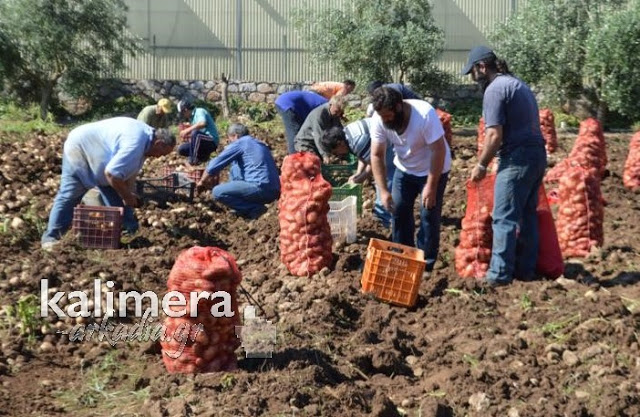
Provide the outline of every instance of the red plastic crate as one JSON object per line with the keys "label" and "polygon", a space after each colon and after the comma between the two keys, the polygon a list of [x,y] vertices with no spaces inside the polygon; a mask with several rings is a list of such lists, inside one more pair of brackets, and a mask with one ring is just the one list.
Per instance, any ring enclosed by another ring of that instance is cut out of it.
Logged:
{"label": "red plastic crate", "polygon": [[110,249],[116,249],[120,247],[120,241],[124,210],[122,207],[89,206],[80,205],[74,208],[72,227],[72,231],[77,238],[81,246],[87,248]]}
{"label": "red plastic crate", "polygon": [[426,264],[423,251],[412,247],[377,239],[370,239],[365,264],[361,281],[363,293],[370,293],[380,300],[405,307],[412,307],[416,303],[420,284]]}
{"label": "red plastic crate", "polygon": [[162,176],[164,177],[169,176],[174,173],[185,174],[193,183],[198,183],[202,177],[204,173],[204,168],[196,168],[189,170],[179,170],[174,167],[169,166],[165,166],[162,170]]}

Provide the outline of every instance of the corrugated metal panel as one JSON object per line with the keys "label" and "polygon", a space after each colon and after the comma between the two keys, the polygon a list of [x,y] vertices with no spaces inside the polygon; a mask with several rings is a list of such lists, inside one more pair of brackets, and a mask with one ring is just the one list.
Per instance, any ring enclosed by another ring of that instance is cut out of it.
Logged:
{"label": "corrugated metal panel", "polygon": [[[147,79],[217,79],[223,72],[235,79],[258,81],[291,82],[337,79],[342,77],[331,64],[312,65],[305,45],[289,22],[291,11],[296,8],[321,7],[349,7],[349,0],[231,0],[224,1],[197,0],[126,0],[129,9],[129,24],[132,32],[143,38],[147,52],[134,59],[128,59],[129,69],[119,75],[126,78]],[[438,25],[445,30],[446,50],[438,63],[444,69],[458,73],[471,46],[487,42],[486,35],[496,22],[504,21],[516,8],[526,3],[526,0],[432,0],[434,16]],[[241,12],[239,21],[238,6]]]}

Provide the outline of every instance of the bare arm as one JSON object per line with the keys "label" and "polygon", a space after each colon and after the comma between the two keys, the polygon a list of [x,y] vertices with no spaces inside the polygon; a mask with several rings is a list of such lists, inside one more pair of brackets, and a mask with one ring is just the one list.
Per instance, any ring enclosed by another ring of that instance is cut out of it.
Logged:
{"label": "bare arm", "polygon": [[[116,191],[123,201],[126,206],[136,207],[140,205],[139,199],[132,191],[132,184],[131,180],[124,180],[119,178],[112,175],[107,171],[105,171],[106,178],[109,183]],[[133,177],[133,181],[135,184],[135,177]]]}
{"label": "bare arm", "polygon": [[446,148],[444,136],[442,136],[435,142],[430,145],[431,154],[430,169],[427,181],[424,187],[422,196],[423,200],[423,206],[430,209],[434,207],[436,203],[437,190],[439,181],[443,170],[446,152]]}
{"label": "bare arm", "polygon": [[498,125],[487,128],[485,134],[485,139],[483,151],[479,158],[479,164],[473,169],[471,177],[472,180],[477,182],[484,178],[486,175],[487,168],[501,146],[503,137],[503,129],[501,125]]}

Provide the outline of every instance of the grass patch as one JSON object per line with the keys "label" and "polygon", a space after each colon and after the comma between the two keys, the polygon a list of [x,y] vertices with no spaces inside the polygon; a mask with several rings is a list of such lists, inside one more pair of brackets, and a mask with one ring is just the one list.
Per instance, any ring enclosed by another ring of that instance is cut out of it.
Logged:
{"label": "grass patch", "polygon": [[561,341],[566,340],[568,336],[565,331],[569,326],[580,321],[581,317],[580,313],[577,314],[556,322],[551,322],[544,325],[539,329],[545,337],[553,339],[557,341]]}
{"label": "grass patch", "polygon": [[28,343],[32,344],[35,342],[37,334],[44,322],[40,316],[40,309],[39,300],[35,295],[31,294],[26,296],[22,296],[15,305],[10,305],[6,307],[7,316],[10,325],[18,327],[22,336],[26,337]]}
{"label": "grass patch", "polygon": [[144,371],[142,363],[137,363],[124,365],[117,356],[119,352],[114,350],[106,354],[102,361],[87,369],[80,372],[79,385],[70,390],[59,392],[56,395],[67,411],[77,415],[97,415],[112,413],[116,408],[119,414],[135,415],[145,401],[150,395],[150,386],[142,388],[138,386]]}

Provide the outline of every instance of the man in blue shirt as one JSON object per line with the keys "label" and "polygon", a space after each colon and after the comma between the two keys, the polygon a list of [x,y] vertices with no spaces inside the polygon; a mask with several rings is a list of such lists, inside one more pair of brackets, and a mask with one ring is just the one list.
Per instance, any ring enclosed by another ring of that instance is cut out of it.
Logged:
{"label": "man in blue shirt", "polygon": [[179,117],[190,122],[190,126],[181,131],[180,136],[185,143],[181,144],[177,150],[180,155],[188,157],[189,164],[196,165],[206,162],[217,148],[219,141],[218,131],[211,115],[205,108],[196,107],[190,100],[184,99],[178,103],[178,109]]}
{"label": "man in blue shirt", "polygon": [[312,110],[328,102],[328,100],[319,94],[309,91],[292,91],[281,94],[275,101],[275,106],[283,121],[287,143],[287,149],[289,154],[296,153],[294,142],[295,137],[300,130],[302,125],[309,114]]}
{"label": "man in blue shirt", "polygon": [[130,118],[118,117],[83,125],[72,130],[64,144],[60,187],[51,210],[47,229],[41,240],[43,249],[51,249],[71,226],[74,207],[80,203],[85,193],[95,187],[99,188],[103,202],[108,206],[125,207],[124,218],[124,228],[132,233],[138,228],[132,208],[140,205],[140,199],[133,191],[136,177],[147,157],[157,157],[169,154],[176,145],[175,137],[166,129],[155,130],[144,123]]}
{"label": "man in blue shirt", "polygon": [[491,286],[506,285],[516,278],[526,280],[534,278],[539,242],[536,208],[538,201],[538,193],[547,163],[544,142],[540,129],[538,105],[535,97],[527,84],[510,73],[505,62],[497,58],[493,51],[485,46],[478,46],[470,51],[468,61],[462,72],[463,76],[470,73],[483,90],[483,116],[485,123],[485,143],[477,165],[472,171],[471,180],[480,181],[485,177],[488,166],[496,154],[500,157],[494,192],[493,231],[492,255],[485,281]]}
{"label": "man in blue shirt", "polygon": [[230,143],[219,155],[209,162],[201,179],[197,185],[197,190],[201,191],[211,186],[215,178],[227,165],[231,164],[230,175],[230,181],[213,187],[212,192],[214,199],[234,209],[239,215],[250,218],[257,218],[266,211],[265,205],[278,199],[280,194],[280,183],[279,174],[274,160],[266,144],[250,136],[247,127],[241,124],[232,124],[228,130],[228,136]]}

